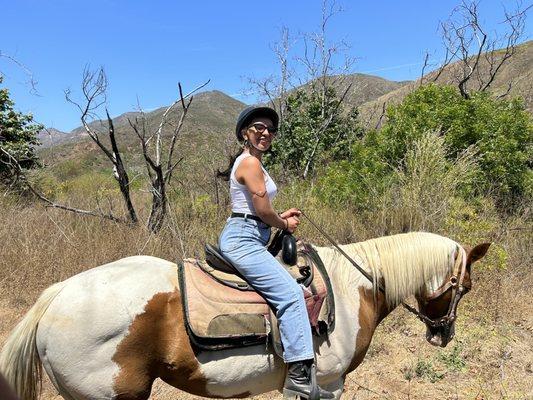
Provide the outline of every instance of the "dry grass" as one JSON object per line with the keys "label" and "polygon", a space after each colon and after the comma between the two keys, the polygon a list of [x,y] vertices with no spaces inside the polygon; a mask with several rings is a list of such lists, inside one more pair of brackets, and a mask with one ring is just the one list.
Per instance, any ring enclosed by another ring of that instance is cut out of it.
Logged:
{"label": "dry grass", "polygon": [[[474,289],[460,305],[456,339],[444,350],[435,349],[424,341],[424,326],[402,310],[397,310],[380,326],[364,363],[347,378],[345,398],[370,399],[520,399],[533,398],[532,381],[533,314],[530,289],[533,285],[531,224],[524,216],[505,221],[500,220],[491,207],[479,207],[474,211],[462,203],[456,213],[449,213],[450,222],[443,224],[440,232],[471,245],[483,240],[496,240],[497,244],[483,263],[479,264],[474,274]],[[131,227],[45,208],[4,198],[0,206],[0,334],[0,343],[4,342],[9,332],[45,287],[87,269],[130,255],[147,254],[172,260],[201,255],[204,241],[214,242],[224,223],[227,212],[225,206],[217,207],[208,195],[181,194],[174,199],[168,224],[156,237],[141,227]],[[292,186],[285,188],[277,203],[278,209],[296,205],[302,208],[341,243],[363,240],[379,234],[383,230],[375,216],[357,216],[352,211],[325,208],[310,195],[311,189]],[[153,389],[153,399],[194,398],[158,382]],[[308,224],[303,223],[299,234],[315,244],[326,245],[325,239]],[[42,395],[45,400],[59,398],[48,382]],[[402,223],[389,222],[388,231],[402,231]],[[282,397],[277,393],[269,393],[257,398],[264,399]]]}

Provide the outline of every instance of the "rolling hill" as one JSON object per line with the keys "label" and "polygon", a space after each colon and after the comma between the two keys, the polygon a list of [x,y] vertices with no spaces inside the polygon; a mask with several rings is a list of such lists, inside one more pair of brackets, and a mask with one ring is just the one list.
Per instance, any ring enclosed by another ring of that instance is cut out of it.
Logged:
{"label": "rolling hill", "polygon": [[[209,163],[211,171],[224,165],[228,154],[234,151],[236,144],[233,131],[236,118],[239,113],[246,105],[220,91],[214,90],[199,93],[195,95],[177,144],[178,155],[185,157],[183,171],[198,169],[202,164]],[[40,136],[42,143],[40,154],[46,164],[51,166],[60,164],[67,160],[78,161],[84,165],[99,168],[108,168],[108,163],[104,156],[87,135],[85,129],[81,126],[68,133],[64,133],[50,129],[42,132]],[[395,82],[369,75],[354,74],[345,77],[352,85],[348,97],[350,103],[358,106],[402,87],[409,82]],[[144,169],[142,156],[139,150],[139,140],[127,120],[134,121],[142,115],[138,112],[128,112],[113,118],[118,143],[128,165],[140,173]],[[144,114],[147,132],[155,132],[167,107],[162,107]],[[179,104],[168,116],[163,129],[163,136],[168,137],[177,123],[181,114],[181,109]],[[91,128],[101,133],[102,140],[107,142],[107,121],[96,120],[90,123]],[[331,80],[337,80],[335,76]]]}
{"label": "rolling hill", "polygon": [[[530,113],[533,113],[533,41],[528,41],[520,45],[516,48],[516,52],[511,59],[504,63],[494,81],[490,87],[490,91],[497,96],[504,94],[508,91],[509,84],[511,84],[510,96],[521,96],[524,100],[526,108]],[[368,127],[372,127],[376,125],[382,112],[383,108],[391,104],[397,104],[401,102],[405,96],[415,89],[420,84],[420,80],[418,80],[386,93],[379,97],[362,104],[360,108],[361,117]],[[437,84],[451,85],[455,85],[454,72],[455,74],[460,66],[457,62],[448,66],[436,81]],[[432,82],[438,71],[432,71],[424,76],[423,82]],[[482,76],[487,73],[488,65],[482,56],[480,72]],[[472,84],[475,88],[480,80],[474,76],[472,80]]]}
{"label": "rolling hill", "polygon": [[[233,126],[239,112],[244,108],[245,104],[220,91],[214,90],[200,93],[195,96],[178,142],[178,153],[185,157],[188,167],[197,168],[199,164],[206,163],[222,165],[226,155],[234,150]],[[353,106],[359,107],[362,120],[367,127],[375,127],[386,106],[400,102],[409,93],[419,85],[419,81],[392,82],[379,77],[362,74],[353,74],[343,78],[343,85],[351,82],[351,88],[346,101]],[[490,89],[496,96],[507,92],[509,83],[513,83],[509,95],[519,95],[523,97],[528,110],[533,113],[533,40],[520,45],[512,58],[503,65]],[[79,127],[65,134],[51,128],[41,134],[43,145],[40,151],[45,162],[53,160],[59,163],[63,160],[84,158],[93,159],[95,163],[102,166],[106,165],[106,161],[85,133],[83,128]],[[142,168],[143,162],[139,149],[139,141],[127,121],[140,116],[140,112],[127,112],[113,119],[118,141],[126,159],[136,168]],[[155,132],[167,107],[162,107],[153,111],[145,113],[147,132]],[[455,63],[448,66],[436,82],[440,84],[453,84],[453,74],[459,66]],[[181,113],[179,107],[169,115],[163,130],[165,137],[169,135],[176,124]],[[90,125],[103,133],[102,137],[106,139],[107,122],[95,121]],[[425,82],[432,81],[437,71],[432,71],[423,78]],[[338,76],[329,78],[332,83],[340,81]],[[198,153],[206,153],[205,157],[198,157]],[[487,66],[482,64],[481,72]]]}

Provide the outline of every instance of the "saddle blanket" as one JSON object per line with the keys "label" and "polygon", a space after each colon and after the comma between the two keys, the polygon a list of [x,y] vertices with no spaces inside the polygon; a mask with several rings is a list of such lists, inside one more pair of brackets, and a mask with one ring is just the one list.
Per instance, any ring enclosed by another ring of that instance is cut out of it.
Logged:
{"label": "saddle blanket", "polygon": [[[185,259],[178,267],[178,272],[186,325],[191,341],[200,348],[214,350],[265,343],[270,333],[276,341],[279,336],[275,315],[263,297],[254,291],[243,291],[235,288],[235,281],[242,280],[236,275],[215,271],[204,262],[197,259]],[[313,333],[317,335],[329,332],[333,328],[334,310],[333,295],[326,271],[318,258],[320,265],[311,265],[310,268],[314,268],[320,272],[314,274],[313,280],[307,289],[302,287]],[[224,284],[225,277],[233,283],[233,288]]]}

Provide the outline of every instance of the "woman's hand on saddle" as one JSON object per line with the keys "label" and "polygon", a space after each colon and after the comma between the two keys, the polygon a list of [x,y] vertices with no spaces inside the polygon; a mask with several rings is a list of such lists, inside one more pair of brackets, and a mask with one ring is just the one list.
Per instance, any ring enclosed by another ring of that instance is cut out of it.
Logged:
{"label": "woman's hand on saddle", "polygon": [[301,211],[299,209],[295,208],[291,208],[291,209],[279,214],[282,219],[286,219],[295,216],[299,217],[301,215]]}

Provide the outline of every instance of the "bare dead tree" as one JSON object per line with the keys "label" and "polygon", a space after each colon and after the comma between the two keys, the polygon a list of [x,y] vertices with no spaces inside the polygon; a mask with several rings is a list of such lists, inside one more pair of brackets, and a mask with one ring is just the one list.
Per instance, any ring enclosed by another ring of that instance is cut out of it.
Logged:
{"label": "bare dead tree", "polygon": [[[305,81],[300,81],[300,84],[309,84],[312,90],[319,93],[322,105],[322,117],[326,118],[327,89],[332,87],[343,93],[345,88],[349,85],[348,80],[348,75],[355,62],[354,58],[349,56],[348,52],[350,48],[349,44],[343,40],[331,44],[328,40],[328,29],[330,21],[333,17],[343,11],[341,7],[337,5],[334,0],[322,0],[321,21],[318,31],[309,33],[304,33],[302,36],[304,48],[303,55],[296,57],[296,61],[302,65],[306,72]],[[339,56],[343,58],[342,62],[339,64],[338,60]]]}
{"label": "bare dead tree", "polygon": [[385,100],[382,104],[381,111],[378,119],[377,120],[374,130],[375,129],[377,130],[381,128],[383,121],[384,117],[385,118],[387,107],[387,103]]}
{"label": "bare dead tree", "polygon": [[425,71],[429,64],[429,61],[430,55],[428,51],[426,51],[424,55],[424,58],[423,67],[422,67],[419,81],[419,85],[422,86],[423,84],[425,73]]}
{"label": "bare dead tree", "polygon": [[[149,133],[144,112],[141,111],[140,117],[136,117],[134,121],[128,120],[129,124],[139,138],[142,152],[150,182],[150,191],[152,194],[152,204],[147,226],[154,233],[158,232],[161,228],[168,210],[168,204],[167,187],[169,184],[174,170],[184,158],[182,157],[175,158],[175,149],[178,137],[181,131],[190,106],[193,100],[193,94],[208,84],[209,80],[185,95],[183,95],[181,84],[178,84],[179,94],[179,98],[170,105],[165,111],[155,132]],[[169,114],[180,107],[181,111],[177,124],[172,127],[172,131],[167,146],[165,146],[164,133],[164,129],[169,123]],[[165,147],[167,147],[166,154],[166,158],[163,154]]]}
{"label": "bare dead tree", "polygon": [[[6,59],[9,63],[13,64],[23,72],[27,78],[26,82],[30,87],[30,93],[35,94],[33,95],[38,95],[37,86],[37,82],[33,73],[27,66],[16,58],[11,55],[1,51],[0,49],[0,59]],[[0,69],[0,82],[5,74]]]}
{"label": "bare dead tree", "polygon": [[107,123],[107,134],[109,141],[109,145],[103,142],[100,136],[102,133],[90,126],[90,121],[95,119],[96,111],[106,103],[107,78],[102,67],[93,72],[87,67],[83,71],[82,86],[82,90],[83,98],[82,102],[76,102],[72,97],[70,90],[65,91],[66,100],[78,108],[81,114],[80,118],[85,131],[91,139],[106,156],[113,166],[113,175],[118,184],[129,215],[129,220],[133,223],[138,223],[138,218],[131,199],[130,190],[130,180],[127,172],[119,149],[117,145],[113,122],[109,115],[107,108],[105,108]]}
{"label": "bare dead tree", "polygon": [[[517,45],[523,36],[527,12],[532,6],[523,7],[520,2],[514,11],[510,12],[504,9],[505,18],[503,22],[506,28],[503,34],[490,34],[488,29],[484,27],[480,19],[479,5],[478,1],[463,0],[461,4],[454,9],[449,19],[441,23],[440,27],[445,53],[444,60],[436,72],[431,78],[435,83],[446,71],[450,71],[453,80],[457,85],[462,96],[468,99],[472,90],[485,91],[489,89],[502,67],[515,53]],[[427,67],[427,57],[423,67]],[[452,63],[458,64],[451,66]]]}
{"label": "bare dead tree", "polygon": [[[323,0],[321,18],[318,30],[314,32],[301,33],[296,39],[291,36],[287,27],[282,28],[279,42],[275,43],[272,48],[279,70],[277,74],[261,79],[250,78],[249,83],[254,91],[279,112],[280,118],[280,136],[285,135],[283,121],[286,117],[287,107],[287,101],[291,92],[300,89],[310,93],[319,99],[321,106],[321,117],[322,123],[312,129],[313,147],[304,163],[302,177],[306,179],[317,155],[317,151],[325,133],[351,93],[353,84],[350,79],[349,74],[355,60],[348,55],[349,45],[343,40],[333,43],[328,40],[328,28],[332,18],[343,10],[333,0]],[[331,99],[332,93],[333,88],[339,105],[333,108],[327,105]],[[298,43],[302,50],[294,56],[290,56]]]}
{"label": "bare dead tree", "polygon": [[[70,90],[65,91],[66,100],[78,108],[83,128],[89,137],[105,155],[113,166],[113,175],[119,186],[125,204],[128,211],[128,218],[124,219],[114,216],[112,212],[113,206],[109,204],[109,212],[103,212],[98,202],[98,211],[89,211],[53,202],[31,184],[19,162],[2,148],[0,149],[7,157],[7,166],[18,181],[22,181],[29,191],[48,206],[86,215],[96,216],[119,222],[138,223],[138,218],[130,194],[130,180],[120,151],[117,143],[114,124],[106,107],[105,112],[106,116],[105,123],[98,119],[97,112],[106,102],[107,78],[102,67],[95,72],[85,67],[81,87],[83,96],[81,101],[74,101]],[[166,109],[155,131],[149,133],[145,116],[141,109],[141,117],[136,117],[134,122],[128,119],[130,125],[140,140],[142,153],[147,168],[152,196],[152,202],[150,215],[148,219],[147,226],[153,233],[157,233],[161,228],[167,212],[168,199],[167,194],[167,187],[170,183],[173,173],[183,158],[176,158],[176,144],[193,99],[193,94],[208,84],[209,80],[183,96],[182,85],[178,83],[179,93],[179,98]],[[170,113],[178,109],[182,109],[177,124],[173,125],[169,120]],[[169,127],[173,130],[167,143],[164,131]],[[98,123],[106,125],[106,136],[98,128]]]}
{"label": "bare dead tree", "polygon": [[307,178],[311,165],[315,158],[316,152],[320,143],[322,135],[328,128],[339,111],[341,105],[344,101],[347,94],[351,88],[351,83],[341,95],[340,99],[334,108],[326,115],[323,114],[323,124],[318,127],[314,132],[314,144],[313,149],[308,158],[306,162],[302,177]]}
{"label": "bare dead tree", "polygon": [[[328,42],[328,25],[331,19],[343,10],[334,1],[322,0],[321,23],[317,32],[303,34],[304,51],[302,56],[295,58],[306,70],[306,81],[311,91],[319,96],[321,107],[321,119],[323,123],[313,128],[313,149],[305,161],[302,177],[306,179],[317,154],[317,150],[324,134],[330,126],[333,120],[338,114],[341,107],[349,95],[353,84],[349,78],[349,73],[355,61],[348,53],[350,46],[343,40],[333,43]],[[330,91],[332,87],[337,94],[338,101],[335,107],[331,108],[327,106],[331,96]],[[340,57],[344,57],[341,64],[336,60]]]}
{"label": "bare dead tree", "polygon": [[280,31],[280,40],[271,45],[271,49],[274,54],[275,60],[279,67],[279,73],[275,75],[271,75],[265,78],[259,78],[249,77],[248,82],[253,91],[257,92],[272,108],[276,109],[280,118],[279,124],[280,126],[280,134],[283,134],[283,122],[285,114],[287,97],[289,91],[295,88],[293,78],[295,73],[289,62],[289,54],[294,40],[291,36],[288,28],[284,25]]}

